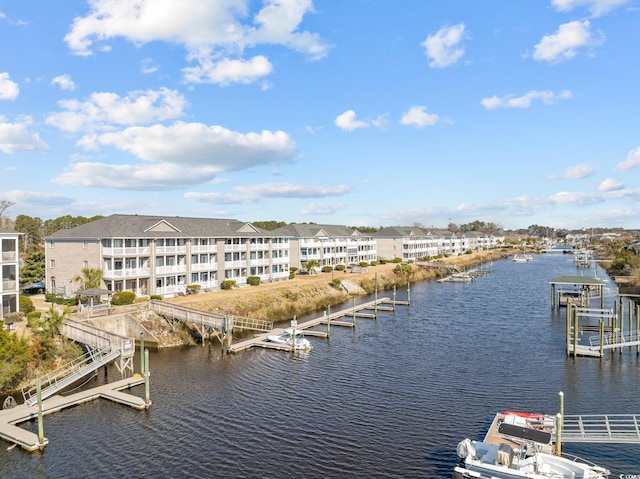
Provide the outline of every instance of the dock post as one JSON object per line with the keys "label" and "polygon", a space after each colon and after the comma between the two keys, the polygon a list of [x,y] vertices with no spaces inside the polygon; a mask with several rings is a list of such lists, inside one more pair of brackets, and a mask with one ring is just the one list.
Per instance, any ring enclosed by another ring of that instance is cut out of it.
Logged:
{"label": "dock post", "polygon": [[374,287],[375,295],[374,297],[375,303],[374,309],[375,317],[374,319],[377,319],[378,299],[378,290],[377,271],[375,274],[375,289]]}
{"label": "dock post", "polygon": [[408,280],[407,285],[407,303],[410,304],[411,298],[411,292],[410,283]]}
{"label": "dock post", "polygon": [[623,299],[621,296],[620,303],[620,317],[619,315],[620,321],[619,329],[620,333],[620,343],[621,345],[619,349],[619,353],[622,354],[623,350],[622,344],[624,343],[624,318],[625,314],[624,303]]}
{"label": "dock post", "polygon": [[577,308],[571,308],[572,310],[572,314],[574,319],[573,336],[573,340],[574,344],[573,346],[574,358],[577,357],[578,334],[579,328],[579,318]]}
{"label": "dock post", "polygon": [[605,329],[604,326],[604,322],[601,318],[599,321],[599,338],[600,354],[600,358],[602,358],[604,354],[604,333]]}
{"label": "dock post", "polygon": [[[640,340],[640,305],[636,303],[636,340]],[[636,353],[640,355],[640,344],[638,344],[636,348]]]}
{"label": "dock post", "polygon": [[296,330],[297,322],[296,315],[294,315],[292,320],[291,322],[292,332],[292,336],[291,353],[295,353],[296,347]]}
{"label": "dock post", "polygon": [[396,286],[394,283],[393,290],[393,300],[392,302],[394,310],[395,310],[396,302]]}
{"label": "dock post", "polygon": [[150,384],[149,357],[149,351],[145,349],[144,354],[144,367],[145,389],[145,404],[147,408],[151,405],[150,396]]}
{"label": "dock post", "polygon": [[141,370],[141,374],[144,375],[145,368],[144,349],[144,334],[142,331],[140,334],[140,350]]}
{"label": "dock post", "polygon": [[562,453],[562,435],[564,412],[564,394],[561,390],[559,393],[559,412],[556,417],[556,455],[561,457]]}
{"label": "dock post", "polygon": [[356,300],[354,296],[353,301],[353,307],[352,311],[353,311],[352,321],[354,326],[356,325]]}
{"label": "dock post", "polygon": [[567,303],[566,312],[566,355],[568,356],[570,355],[571,333],[570,335],[571,330],[570,311],[571,307],[570,303]]}
{"label": "dock post", "polygon": [[[330,317],[327,313],[327,310],[325,310],[324,315],[326,317],[327,321],[327,336],[331,335],[330,334]],[[330,305],[328,305],[328,311],[330,311]]]}
{"label": "dock post", "polygon": [[555,283],[552,283],[551,288],[551,307],[553,309],[551,310],[556,309],[556,288]]}
{"label": "dock post", "polygon": [[44,448],[45,444],[44,438],[43,419],[43,409],[41,387],[41,379],[39,375],[36,379],[37,400],[38,406],[38,420],[37,418],[38,426],[38,445],[41,450]]}

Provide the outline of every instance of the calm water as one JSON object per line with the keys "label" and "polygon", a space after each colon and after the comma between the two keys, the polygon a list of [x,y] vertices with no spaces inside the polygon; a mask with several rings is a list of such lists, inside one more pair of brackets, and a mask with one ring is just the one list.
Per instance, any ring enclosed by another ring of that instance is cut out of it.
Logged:
{"label": "calm water", "polygon": [[[5,450],[8,444],[0,441],[0,477],[38,478],[173,477],[279,478],[283,477],[450,478],[457,459],[454,451],[461,438],[481,438],[495,413],[504,409],[556,413],[559,390],[565,393],[565,413],[640,413],[640,360],[634,352],[606,356],[603,360],[589,358],[569,359],[564,352],[565,313],[550,310],[550,279],[577,271],[566,255],[541,255],[527,265],[505,261],[494,263],[492,272],[469,284],[422,282],[411,287],[411,307],[399,306],[395,313],[381,312],[377,320],[359,318],[356,329],[332,327],[330,339],[310,338],[315,349],[298,355],[257,349],[224,358],[216,347],[191,347],[151,353],[151,409],[142,413],[101,399],[45,418],[45,434],[50,441],[44,453],[26,453],[19,449]],[[640,445],[597,446],[567,445],[566,450],[611,468],[613,478],[623,474],[640,474]],[[109,378],[117,379],[116,370],[108,370]],[[398,291],[398,299],[406,299],[406,291]],[[36,431],[35,422],[22,426]]]}

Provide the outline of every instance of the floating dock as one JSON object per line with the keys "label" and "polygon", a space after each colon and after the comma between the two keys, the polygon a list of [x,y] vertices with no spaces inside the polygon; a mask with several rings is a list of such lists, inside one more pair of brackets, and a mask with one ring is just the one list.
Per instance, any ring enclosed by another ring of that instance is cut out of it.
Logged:
{"label": "floating dock", "polygon": [[[355,327],[357,317],[373,319],[376,319],[378,311],[394,311],[396,305],[409,305],[409,301],[399,301],[388,298],[383,298],[348,308],[312,319],[297,324],[296,330],[304,331],[304,334],[311,336],[328,337],[330,332],[310,330],[311,328],[323,325],[327,325],[327,330],[332,326]],[[270,335],[277,335],[282,333],[285,329],[281,328],[267,333],[259,334],[249,339],[237,343],[228,347],[227,351],[230,353],[237,353],[253,347],[259,347],[287,351],[292,351],[289,345],[271,342],[266,339]],[[351,322],[343,319],[351,316]]]}
{"label": "floating dock", "polygon": [[[57,395],[42,401],[42,416],[54,413],[66,408],[71,407],[100,398],[104,398],[140,410],[146,409],[150,406],[143,399],[122,391],[145,383],[145,379],[141,377],[133,377],[65,396]],[[13,408],[0,410],[0,438],[19,446],[28,451],[34,451],[42,448],[48,444],[48,439],[44,438],[41,444],[38,435],[18,426],[21,423],[38,418],[38,404],[31,405],[22,404]]]}

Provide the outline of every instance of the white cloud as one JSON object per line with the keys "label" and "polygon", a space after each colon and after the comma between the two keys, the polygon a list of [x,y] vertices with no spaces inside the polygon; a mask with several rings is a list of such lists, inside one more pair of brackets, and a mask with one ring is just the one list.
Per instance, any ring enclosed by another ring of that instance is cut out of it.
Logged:
{"label": "white cloud", "polygon": [[341,203],[332,204],[321,202],[312,202],[305,207],[300,210],[300,214],[307,215],[330,215],[335,213],[346,208],[346,205]]}
{"label": "white cloud", "polygon": [[590,31],[591,26],[589,21],[574,21],[560,25],[556,33],[544,36],[540,42],[535,46],[534,59],[540,61],[546,61],[550,63],[557,63],[575,57],[579,48],[598,45],[602,43],[604,39],[602,35],[598,38],[593,37]]}
{"label": "white cloud", "polygon": [[565,90],[557,94],[553,92],[549,91],[530,90],[524,95],[519,97],[515,97],[512,95],[508,95],[501,97],[494,95],[493,97],[482,99],[481,104],[487,109],[510,108],[527,108],[531,106],[532,101],[537,99],[541,100],[544,104],[549,105],[556,103],[556,101],[572,98],[572,91]]}
{"label": "white cloud", "polygon": [[582,163],[584,164],[580,164],[566,168],[560,175],[550,175],[550,179],[556,179],[560,178],[569,179],[583,179],[592,175],[596,172],[591,165],[587,163]]}
{"label": "white cloud", "polygon": [[464,54],[464,49],[460,44],[463,39],[465,30],[465,25],[461,23],[456,25],[441,28],[436,34],[427,36],[426,40],[421,44],[425,49],[425,53],[430,60],[429,65],[435,68],[443,68],[455,64]]}
{"label": "white cloud", "polygon": [[208,192],[190,192],[185,194],[184,197],[198,202],[212,204],[252,204],[266,198],[312,198],[334,196],[340,196],[352,191],[352,187],[347,185],[329,186],[323,186],[303,185],[287,183],[267,183],[265,184],[235,186],[232,193]]}
{"label": "white cloud", "polygon": [[364,121],[356,120],[356,114],[354,110],[348,110],[338,116],[334,121],[335,125],[344,130],[351,131],[356,130],[354,129],[369,127],[369,123]]}
{"label": "white cloud", "polygon": [[633,169],[640,166],[640,146],[638,149],[632,150],[628,153],[627,158],[618,164],[616,168],[617,170],[626,171]]}
{"label": "white cloud", "polygon": [[251,83],[271,73],[273,66],[266,57],[259,55],[247,61],[240,59],[233,60],[226,58],[218,62],[214,62],[208,59],[203,59],[198,66],[185,68],[183,69],[185,81],[195,83],[211,83],[223,85],[227,85],[233,83]]}
{"label": "white cloud", "polygon": [[150,58],[146,58],[142,60],[141,65],[140,71],[145,74],[150,74],[154,73],[160,69],[159,65],[152,59]]}
{"label": "white cloud", "polygon": [[119,165],[95,162],[81,162],[71,164],[67,170],[51,181],[64,185],[75,185],[89,187],[111,188],[122,190],[155,190],[178,189],[205,182],[214,178],[219,169],[213,166],[194,166],[165,163],[156,163],[148,165]]}
{"label": "white cloud", "polygon": [[44,152],[49,150],[49,146],[45,142],[41,140],[38,133],[29,130],[30,122],[30,118],[25,118],[22,122],[12,123],[7,122],[0,116],[0,152],[11,154],[17,151],[35,151]]}
{"label": "white cloud", "polygon": [[22,209],[35,208],[39,208],[55,206],[64,206],[72,204],[73,200],[70,198],[59,194],[38,192],[19,190],[10,190],[2,193],[3,199],[17,203]]}
{"label": "white cloud", "polygon": [[623,184],[610,178],[606,178],[600,185],[598,189],[598,191],[602,192],[606,192],[622,190],[625,186]]}
{"label": "white cloud", "polygon": [[181,188],[210,181],[220,172],[237,171],[270,164],[290,161],[295,152],[295,142],[283,131],[240,134],[218,126],[209,126],[199,123],[185,123],[179,122],[170,126],[156,125],[148,127],[131,127],[121,131],[84,136],[77,144],[88,150],[98,150],[102,147],[112,147],[118,150],[130,153],[148,164],[121,165],[84,161],[71,164],[68,169],[54,180],[59,183],[98,187],[110,187],[118,189],[153,190],[172,188]]}
{"label": "white cloud", "polygon": [[326,56],[328,47],[317,34],[298,30],[305,15],[313,12],[312,0],[264,0],[262,9],[249,18],[248,2],[236,0],[183,0],[176,2],[161,0],[93,0],[90,4],[91,9],[86,16],[75,18],[64,40],[75,54],[87,56],[113,38],[121,37],[137,45],[158,41],[181,45],[185,48],[187,61],[196,61],[197,67],[184,69],[187,81],[218,82],[221,77],[226,82],[237,81],[247,83],[271,72],[270,62],[264,57],[258,56],[248,61],[243,58],[245,48],[260,45],[280,45],[307,55],[312,61]]}
{"label": "white cloud", "polygon": [[582,7],[587,8],[594,17],[597,17],[605,14],[629,2],[631,0],[552,0],[552,4],[559,12],[567,12]]}
{"label": "white cloud", "polygon": [[14,100],[19,94],[19,89],[18,84],[10,80],[8,72],[2,72],[0,75],[0,100]]}
{"label": "white cloud", "polygon": [[75,85],[71,78],[68,74],[55,77],[51,80],[51,84],[59,86],[62,90],[75,90]]}
{"label": "white cloud", "polygon": [[104,92],[93,93],[86,101],[72,100],[61,100],[58,105],[65,111],[49,115],[46,120],[48,124],[69,132],[104,130],[113,129],[113,125],[132,125],[162,120],[174,119],[183,116],[187,103],[183,95],[177,91],[164,88],[153,90],[131,92],[124,98],[114,93]]}
{"label": "white cloud", "polygon": [[412,106],[408,111],[403,114],[401,118],[400,123],[404,125],[414,125],[418,127],[432,126],[433,125],[440,121],[440,117],[436,114],[426,113],[426,106]]}

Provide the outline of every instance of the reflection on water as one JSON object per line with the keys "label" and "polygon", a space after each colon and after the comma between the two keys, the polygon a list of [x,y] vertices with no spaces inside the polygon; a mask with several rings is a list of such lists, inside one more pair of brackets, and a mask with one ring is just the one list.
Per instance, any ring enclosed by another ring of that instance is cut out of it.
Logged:
{"label": "reflection on water", "polygon": [[[222,356],[219,348],[207,346],[151,352],[151,410],[142,413],[101,399],[45,418],[45,434],[50,441],[44,453],[29,454],[17,449],[0,452],[0,477],[11,477],[312,477],[449,478],[456,460],[455,447],[463,437],[480,438],[497,410],[517,410],[556,413],[558,392],[565,391],[565,413],[640,413],[639,360],[634,350],[608,355],[603,359],[566,357],[564,349],[565,311],[551,311],[549,279],[577,272],[564,255],[543,255],[526,264],[503,261],[493,264],[493,271],[472,283],[422,283],[411,285],[411,306],[398,306],[394,313],[381,312],[377,320],[358,318],[356,329],[332,327],[330,340],[312,337],[313,351],[293,354],[258,349],[231,356]],[[611,468],[614,474],[640,474],[639,445],[567,445],[568,452],[579,454]],[[397,299],[406,299],[406,291],[398,291]],[[110,368],[109,378],[115,379],[118,373]],[[36,423],[23,425],[35,431]]]}

